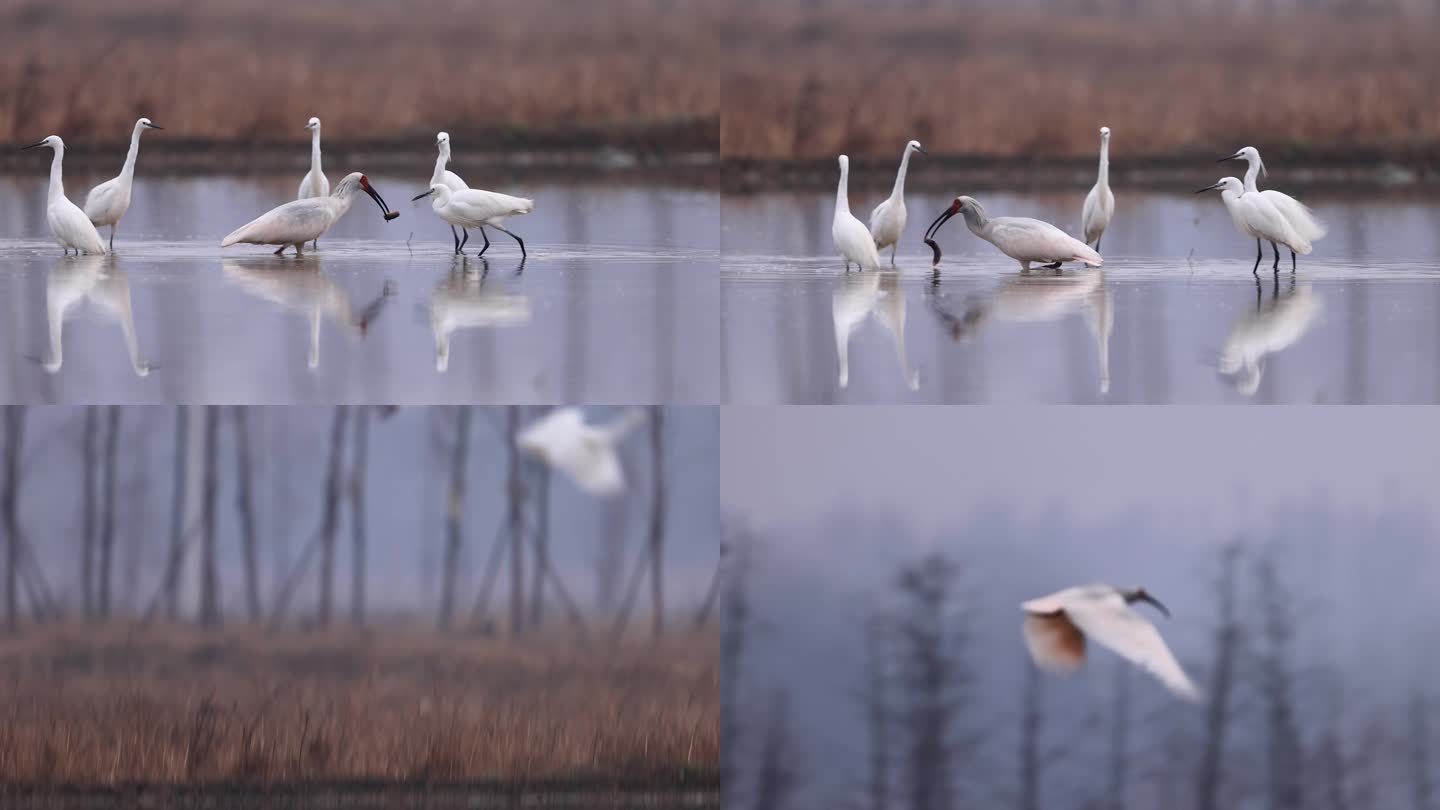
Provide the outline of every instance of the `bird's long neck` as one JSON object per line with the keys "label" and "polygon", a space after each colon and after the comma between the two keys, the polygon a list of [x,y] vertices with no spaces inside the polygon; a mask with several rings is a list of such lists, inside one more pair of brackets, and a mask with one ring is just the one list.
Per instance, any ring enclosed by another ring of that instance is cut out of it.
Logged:
{"label": "bird's long neck", "polygon": [[138,155],[138,151],[141,134],[143,129],[143,125],[137,123],[133,131],[129,149],[120,176],[128,182],[132,180]]}
{"label": "bird's long neck", "polygon": [[320,128],[316,127],[312,133],[312,145],[311,170],[317,174],[322,171],[321,165]]}
{"label": "bird's long neck", "polygon": [[1098,184],[1103,188],[1108,188],[1108,168],[1109,164],[1108,153],[1108,139],[1102,141],[1100,152],[1098,170]]}
{"label": "bird's long neck", "polygon": [[62,173],[62,167],[64,151],[64,147],[62,145],[53,147],[53,152],[48,191],[48,199],[52,202],[64,196]]}
{"label": "bird's long neck", "polygon": [[908,145],[907,145],[896,177],[891,196],[892,199],[903,199],[905,181],[908,168],[908,163],[912,151]]}
{"label": "bird's long neck", "polygon": [[836,205],[836,213],[840,212],[849,213],[848,196],[848,164],[841,167],[840,175],[837,188]]}
{"label": "bird's long neck", "polygon": [[443,183],[444,173],[450,157],[448,144],[440,147],[439,152],[432,177],[432,184],[439,184]]}
{"label": "bird's long neck", "polygon": [[1260,162],[1258,158],[1254,159],[1247,158],[1248,167],[1244,179],[1245,192],[1255,192],[1258,190],[1257,183],[1257,178],[1260,171]]}

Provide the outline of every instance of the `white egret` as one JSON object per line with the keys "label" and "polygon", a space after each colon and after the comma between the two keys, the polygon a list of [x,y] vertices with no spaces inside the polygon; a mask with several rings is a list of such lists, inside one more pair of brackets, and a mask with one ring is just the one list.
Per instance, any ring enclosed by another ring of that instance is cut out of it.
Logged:
{"label": "white egret", "polygon": [[342,179],[330,196],[297,200],[279,206],[232,232],[222,241],[221,246],[226,247],[239,243],[279,245],[275,255],[281,254],[286,246],[293,245],[297,255],[301,255],[304,242],[316,240],[346,213],[354,199],[362,192],[369,195],[381,209],[387,221],[399,216],[398,212],[393,212],[363,174],[355,171]]}
{"label": "white egret", "polygon": [[432,183],[429,190],[414,197],[412,202],[433,195],[432,208],[441,219],[464,230],[464,238],[456,242],[455,253],[463,256],[463,245],[468,242],[468,229],[479,228],[485,243],[478,255],[482,255],[491,246],[484,228],[492,227],[512,237],[519,245],[524,259],[527,255],[525,245],[521,237],[504,227],[504,223],[509,217],[530,214],[534,209],[534,200],[478,189],[465,189],[454,192],[446,183]]}
{"label": "white egret", "polygon": [[905,341],[906,302],[897,271],[863,271],[844,276],[832,299],[832,312],[839,369],[839,387],[848,388],[849,370],[848,351],[851,334],[873,315],[889,333],[895,349],[897,363],[908,388],[913,391],[919,388],[919,373],[909,367]]}
{"label": "white egret", "polygon": [[978,201],[968,196],[957,196],[949,207],[936,218],[925,232],[925,242],[934,250],[934,260],[937,265],[942,253],[933,238],[945,223],[956,214],[962,214],[972,233],[995,246],[1003,253],[1020,262],[1023,271],[1028,271],[1032,262],[1039,262],[1051,269],[1058,269],[1064,261],[1078,262],[1097,267],[1103,264],[1101,256],[1087,245],[1053,225],[1039,220],[1021,217],[989,217]]}
{"label": "white egret", "polygon": [[[465,190],[469,188],[465,181],[452,171],[447,170],[447,165],[451,158],[451,152],[450,137],[447,132],[442,131],[437,133],[436,142],[438,152],[437,159],[430,183],[447,185],[452,192]],[[455,226],[451,225],[452,234],[458,247],[460,243],[460,237]]]}
{"label": "white egret", "polygon": [[615,446],[646,418],[639,408],[629,408],[619,417],[607,425],[593,425],[585,423],[583,411],[577,407],[561,407],[553,410],[521,431],[515,440],[521,450],[567,475],[584,491],[594,496],[613,496],[623,492],[626,483]]}
{"label": "white egret", "polygon": [[113,241],[117,225],[129,207],[134,174],[141,134],[146,129],[164,129],[143,116],[134,125],[129,148],[119,176],[94,187],[88,194],[83,211],[95,226],[110,225],[109,248],[113,250]]}
{"label": "white egret", "polygon": [[1246,314],[1234,324],[1223,345],[1219,356],[1218,369],[1220,373],[1233,378],[1236,389],[1244,396],[1254,396],[1261,382],[1266,357],[1289,347],[1302,338],[1319,319],[1322,309],[1322,301],[1307,284],[1275,302],[1269,310]]}
{"label": "white egret", "polygon": [[47,196],[47,221],[56,240],[66,252],[72,249],[78,253],[105,254],[106,248],[94,225],[81,209],[64,195],[62,168],[65,145],[60,137],[52,135],[37,143],[22,148],[29,149],[49,146],[53,151]]}
{"label": "white egret", "polygon": [[385,302],[394,292],[388,284],[376,299],[357,313],[345,288],[317,267],[298,268],[278,266],[266,260],[238,260],[227,259],[222,261],[222,272],[244,292],[306,317],[308,322],[308,342],[307,365],[312,371],[320,366],[321,325],[328,318],[345,334],[355,337],[364,337],[371,322],[377,318]]}
{"label": "white egret", "polygon": [[1098,251],[1101,239],[1113,216],[1114,210],[1114,196],[1109,185],[1109,154],[1110,131],[1109,127],[1100,127],[1101,142],[1097,182],[1088,193],[1085,199],[1082,211],[1082,231],[1085,243],[1093,246]]}
{"label": "white egret", "polygon": [[888,246],[892,248],[892,266],[894,266],[899,241],[907,222],[907,214],[904,198],[904,186],[911,152],[927,153],[918,141],[912,140],[906,144],[891,195],[874,208],[870,217],[869,230],[878,250]]}
{"label": "white egret", "polygon": [[1147,602],[1169,617],[1169,611],[1143,589],[1123,590],[1103,583],[1069,588],[1022,604],[1026,616],[1023,627],[1027,646],[1036,665],[1047,671],[1065,673],[1076,671],[1084,662],[1086,637],[1092,638],[1158,679],[1174,694],[1191,701],[1200,701],[1200,692],[1178,663],[1154,626],[1129,606],[1136,602]]}
{"label": "white egret", "polygon": [[63,326],[67,315],[77,303],[87,299],[119,323],[133,372],[139,377],[147,377],[154,366],[141,359],[128,281],[111,256],[88,256],[62,261],[50,271],[46,286],[46,309],[49,331],[49,348],[47,356],[41,361],[45,371],[52,374],[59,372],[63,365]]}
{"label": "white egret", "polygon": [[[330,195],[330,184],[321,167],[321,123],[319,117],[311,117],[304,128],[312,131],[311,167],[302,180],[298,190],[297,199],[323,198]],[[314,247],[318,248],[318,237],[314,241]]]}
{"label": "white egret", "polygon": [[[1216,162],[1223,162],[1236,159],[1246,159],[1248,166],[1243,182],[1245,193],[1258,193],[1271,203],[1281,214],[1301,238],[1313,244],[1325,235],[1327,231],[1326,227],[1316,219],[1311,209],[1288,195],[1272,189],[1259,190],[1256,181],[1257,176],[1266,171],[1257,148],[1247,146],[1228,158],[1224,158]],[[1292,249],[1292,270],[1295,269],[1296,261],[1295,253]]]}
{"label": "white egret", "polygon": [[531,301],[527,295],[510,292],[486,283],[485,274],[462,272],[453,273],[438,285],[431,299],[430,310],[430,321],[436,348],[436,372],[443,373],[449,369],[451,334],[458,330],[469,328],[500,328],[518,326],[529,322],[532,317]]}
{"label": "white egret", "polygon": [[1238,230],[1244,234],[1257,239],[1257,258],[1251,273],[1256,272],[1263,256],[1262,239],[1271,242],[1274,253],[1274,269],[1278,272],[1279,253],[1277,243],[1286,245],[1292,252],[1307,256],[1311,251],[1311,245],[1304,237],[1300,236],[1274,205],[1262,195],[1245,193],[1241,182],[1233,177],[1225,177],[1213,185],[1200,189],[1196,193],[1219,189],[1225,206]]}
{"label": "white egret", "polygon": [[851,213],[848,201],[848,178],[849,160],[847,155],[840,155],[838,159],[840,170],[832,229],[832,237],[836,250],[845,260],[847,272],[852,262],[856,264],[863,270],[878,270],[880,262],[876,245],[868,229]]}

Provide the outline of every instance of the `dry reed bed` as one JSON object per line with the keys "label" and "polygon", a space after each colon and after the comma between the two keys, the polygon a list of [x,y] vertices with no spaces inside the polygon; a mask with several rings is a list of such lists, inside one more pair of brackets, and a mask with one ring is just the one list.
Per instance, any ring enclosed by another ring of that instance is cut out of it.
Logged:
{"label": "dry reed bed", "polygon": [[720,46],[687,2],[638,0],[580,3],[563,0],[416,0],[409,2],[366,0],[229,0],[191,4],[174,0],[0,0],[0,132],[13,141],[32,140],[54,132],[67,138],[115,141],[127,137],[134,119],[143,113],[173,130],[172,135],[217,139],[286,138],[309,140],[303,125],[312,114],[322,117],[327,138],[363,138],[405,132],[610,123],[669,122],[718,116],[719,84],[711,65]]}
{"label": "dry reed bed", "polygon": [[718,763],[718,646],[714,634],[622,649],[614,654],[580,653],[564,639],[520,644],[484,639],[401,635],[297,635],[274,638],[242,629],[206,635],[175,627],[138,634],[75,629],[34,631],[43,637],[6,641],[0,652],[0,784],[81,784],[243,782],[261,783],[352,780],[425,781],[650,780],[663,783],[712,778]]}
{"label": "dry reed bed", "polygon": [[739,0],[716,0],[735,21],[726,33],[734,48],[726,67],[721,134],[721,153],[728,158],[784,159],[828,157],[838,153],[897,157],[906,139],[919,138],[933,153],[1060,156],[1094,154],[1102,122],[1115,130],[1113,147],[1118,155],[1158,155],[1202,147],[1232,149],[1245,144],[1404,143],[1440,140],[1440,15],[1411,19],[1382,15],[1352,17],[1296,12],[1283,18],[1164,15],[1118,18],[929,6],[874,15],[853,7],[812,9]]}

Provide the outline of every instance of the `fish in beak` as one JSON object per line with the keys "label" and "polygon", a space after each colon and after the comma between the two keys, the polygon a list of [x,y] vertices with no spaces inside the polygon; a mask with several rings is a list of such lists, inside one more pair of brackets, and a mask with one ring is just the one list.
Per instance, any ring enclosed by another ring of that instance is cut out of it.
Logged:
{"label": "fish in beak", "polygon": [[391,211],[381,196],[369,183],[367,178],[362,176],[360,182],[362,188],[377,204],[381,208],[385,220],[389,221],[399,217],[399,212]]}
{"label": "fish in beak", "polygon": [[934,238],[939,229],[952,217],[959,211],[960,207],[958,201],[953,203],[932,222],[925,232],[924,243],[933,250],[933,264],[938,265],[942,256],[942,252]]}

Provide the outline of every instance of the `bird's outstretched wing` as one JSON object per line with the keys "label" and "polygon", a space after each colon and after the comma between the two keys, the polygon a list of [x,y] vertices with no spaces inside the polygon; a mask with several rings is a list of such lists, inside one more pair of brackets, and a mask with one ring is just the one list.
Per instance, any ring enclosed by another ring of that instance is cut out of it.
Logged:
{"label": "bird's outstretched wing", "polygon": [[1036,665],[1047,671],[1061,673],[1070,673],[1080,668],[1085,659],[1085,637],[1068,619],[1062,612],[1051,615],[1026,615],[1023,630],[1028,649]]}
{"label": "bird's outstretched wing", "polygon": [[1117,597],[1113,599],[1075,601],[1065,607],[1065,614],[1081,632],[1135,664],[1161,681],[1175,694],[1188,700],[1197,701],[1201,699],[1199,690],[1184,672],[1155,627]]}

